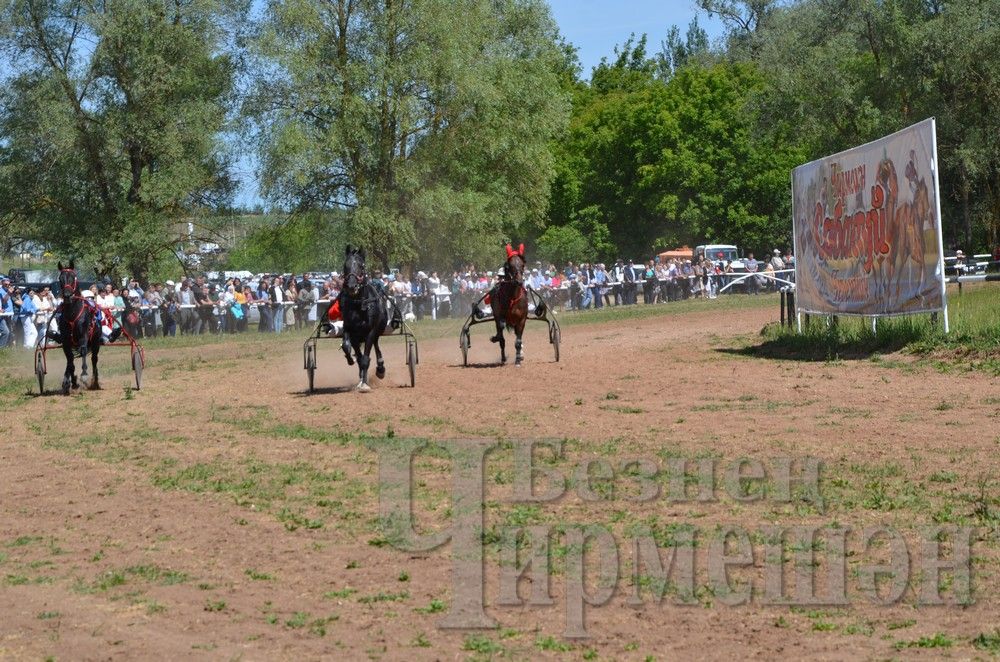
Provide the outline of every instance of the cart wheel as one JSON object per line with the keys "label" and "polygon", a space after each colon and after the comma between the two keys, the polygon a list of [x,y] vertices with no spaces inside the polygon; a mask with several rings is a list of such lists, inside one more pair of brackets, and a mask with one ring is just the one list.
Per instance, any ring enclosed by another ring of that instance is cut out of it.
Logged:
{"label": "cart wheel", "polygon": [[46,372],[45,369],[45,362],[43,353],[40,351],[35,352],[35,370],[38,381],[40,394],[44,395],[44,381]]}
{"label": "cart wheel", "polygon": [[136,389],[141,390],[142,375],[144,366],[142,354],[140,348],[134,348],[132,352],[132,365],[135,375]]}
{"label": "cart wheel", "polygon": [[559,362],[560,356],[560,338],[561,334],[560,330],[558,326],[552,328],[552,332],[550,333],[551,339],[550,340],[554,347],[555,358],[555,362]]}
{"label": "cart wheel", "polygon": [[313,393],[315,389],[314,385],[314,381],[317,364],[316,365],[315,346],[309,345],[306,350],[306,367],[308,378],[308,383],[309,393]]}
{"label": "cart wheel", "polygon": [[415,371],[417,359],[417,355],[416,344],[411,342],[412,343],[407,343],[407,363],[409,370],[411,384],[411,388],[415,387]]}
{"label": "cart wheel", "polygon": [[470,338],[468,330],[463,330],[460,336],[460,347],[462,352],[463,360],[463,366],[468,366],[468,353],[470,345]]}

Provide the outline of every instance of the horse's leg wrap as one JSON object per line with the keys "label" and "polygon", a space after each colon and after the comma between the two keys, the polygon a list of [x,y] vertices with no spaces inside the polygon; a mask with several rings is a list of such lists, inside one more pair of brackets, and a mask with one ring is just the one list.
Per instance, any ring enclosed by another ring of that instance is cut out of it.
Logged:
{"label": "horse's leg wrap", "polygon": [[362,354],[357,358],[358,363],[360,379],[358,386],[358,390],[369,390],[368,381],[368,371],[370,364],[370,357],[366,355]]}
{"label": "horse's leg wrap", "polygon": [[[97,363],[98,365],[98,352],[96,348],[91,354],[91,356],[93,371],[93,378],[90,387],[93,390],[100,390],[100,386],[99,381]],[[86,360],[84,358],[84,363]]]}
{"label": "horse's leg wrap", "polygon": [[385,378],[386,370],[384,361],[378,342],[377,337],[374,344],[374,349],[376,353],[376,363],[377,361],[376,376],[379,380]]}
{"label": "horse's leg wrap", "polygon": [[67,365],[64,374],[64,378],[62,382],[62,390],[64,395],[68,395],[71,387],[76,389],[77,383],[74,361],[72,350],[67,345],[63,345],[63,350],[67,360]]}
{"label": "horse's leg wrap", "polygon": [[520,365],[523,360],[522,344],[522,340],[519,336],[516,340],[515,345],[516,352],[515,365]]}

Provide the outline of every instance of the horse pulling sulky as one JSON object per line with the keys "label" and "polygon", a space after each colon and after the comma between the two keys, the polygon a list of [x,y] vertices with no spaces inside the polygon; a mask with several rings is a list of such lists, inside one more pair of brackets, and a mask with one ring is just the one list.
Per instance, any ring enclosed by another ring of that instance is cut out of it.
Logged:
{"label": "horse pulling sulky", "polygon": [[[62,383],[62,393],[68,395],[71,389],[79,388],[75,367],[75,357],[82,358],[81,380],[86,380],[88,374],[87,355],[90,355],[93,373],[89,386],[93,391],[100,388],[98,372],[98,354],[102,346],[129,346],[137,390],[141,389],[142,373],[144,366],[144,350],[113,315],[113,311],[100,308],[96,302],[83,296],[80,288],[74,261],[70,260],[69,267],[58,266],[60,272],[58,286],[63,300],[45,321],[44,333],[40,334],[35,347],[35,369],[40,391],[44,395],[44,382],[47,371],[46,351],[61,346],[67,362]],[[117,342],[123,336],[128,342]],[[51,329],[54,321],[57,329]],[[108,329],[106,336],[102,329]]]}
{"label": "horse pulling sulky", "polygon": [[558,324],[541,295],[524,283],[524,247],[523,243],[515,251],[509,243],[506,247],[507,260],[500,278],[490,291],[473,304],[471,312],[460,333],[460,347],[463,358],[463,365],[468,366],[468,353],[471,346],[471,327],[477,324],[493,322],[497,333],[489,340],[500,345],[502,365],[507,361],[504,331],[509,328],[515,332],[515,365],[520,366],[523,361],[522,335],[527,319],[547,322],[549,333],[549,342],[554,346],[555,362],[559,361],[561,332]]}
{"label": "horse pulling sulky", "polygon": [[415,387],[415,371],[419,358],[416,339],[395,303],[385,293],[380,282],[368,278],[365,266],[365,253],[363,249],[347,246],[344,270],[344,284],[339,296],[323,313],[312,334],[303,345],[304,367],[308,374],[309,392],[315,392],[318,340],[326,338],[341,338],[343,351],[350,366],[357,361],[359,368],[359,382],[355,388],[361,393],[372,390],[367,380],[371,351],[374,347],[376,355],[376,375],[380,380],[385,376],[386,370],[379,344],[380,337],[388,335],[402,335],[406,340],[406,363],[408,367],[411,387]]}

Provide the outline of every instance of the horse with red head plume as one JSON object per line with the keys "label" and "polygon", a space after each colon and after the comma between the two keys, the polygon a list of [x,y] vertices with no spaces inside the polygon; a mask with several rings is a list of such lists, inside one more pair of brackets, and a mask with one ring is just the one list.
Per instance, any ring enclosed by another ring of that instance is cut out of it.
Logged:
{"label": "horse with red head plume", "polygon": [[528,303],[524,283],[524,244],[522,243],[515,251],[510,244],[506,245],[507,259],[502,277],[492,289],[489,296],[496,327],[496,335],[491,338],[492,342],[499,343],[501,352],[501,364],[506,363],[507,359],[504,333],[505,329],[512,329],[515,333],[515,346],[516,352],[515,365],[519,366],[523,362],[522,337],[528,314]]}

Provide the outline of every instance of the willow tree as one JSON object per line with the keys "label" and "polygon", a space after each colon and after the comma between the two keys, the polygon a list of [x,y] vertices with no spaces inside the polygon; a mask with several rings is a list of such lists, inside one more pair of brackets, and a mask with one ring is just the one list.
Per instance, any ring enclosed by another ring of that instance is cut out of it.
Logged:
{"label": "willow tree", "polygon": [[225,40],[246,10],[219,0],[174,3],[164,0],[8,0],[0,10],[0,48],[9,63],[0,74],[0,202],[0,216],[17,221],[17,230],[59,252],[83,258],[102,274],[129,272],[140,277],[174,247],[171,224],[225,201],[231,190],[222,141],[234,80],[232,58],[225,54]]}
{"label": "willow tree", "polygon": [[254,45],[261,72],[246,110],[256,121],[262,168],[262,192],[288,211],[347,209],[351,235],[384,267],[397,262],[445,266],[459,260],[495,261],[501,241],[536,232],[543,221],[553,167],[548,141],[565,127],[569,101],[561,90],[558,71],[563,55],[548,7],[540,0],[271,0]]}

